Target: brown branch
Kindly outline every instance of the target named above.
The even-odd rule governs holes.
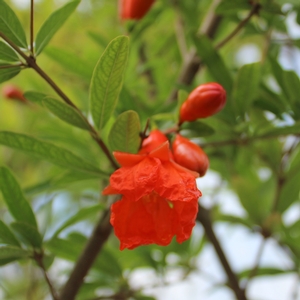
[[[235,294],[237,300],[247,300],[244,290],[240,287],[238,279],[236,275],[233,271],[223,250],[217,237],[216,236],[212,226],[212,221],[210,217],[210,211],[200,205],[199,206],[199,211],[197,216],[197,220],[201,223],[205,231],[205,234],[212,244],[215,250],[221,264],[227,276],[229,286]]]
[[[34,56],[34,0],[31,0],[30,11],[30,51],[32,56]]]
[[[86,275],[93,264],[98,254],[101,250],[104,244],[107,240],[111,232],[112,228],[109,221],[110,215],[110,211],[106,210],[103,214],[95,228],[84,249],[82,253],[78,259],[67,281],[60,294],[60,300],[72,300],[74,299],[82,284]]]

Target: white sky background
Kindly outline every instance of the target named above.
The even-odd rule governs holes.
[[[199,273],[192,273],[185,281],[179,282],[180,276],[177,272],[169,272],[167,280],[175,283],[165,287],[159,287],[147,289],[148,294],[156,296],[158,300],[231,300],[235,299],[234,295],[226,288],[212,288],[212,282],[218,283],[224,281],[225,276],[216,256],[213,248],[209,245],[203,251],[199,257],[197,263],[199,269]],[[231,226],[223,223],[215,225],[215,231],[232,266],[235,271],[240,271],[246,268],[253,266],[260,243],[261,239],[260,235],[251,233],[247,229],[237,226]],[[288,275],[265,277],[260,277],[251,281],[249,287],[247,296],[252,300],[300,300],[300,293],[299,282],[296,275]],[[266,245],[261,260],[261,266],[268,266],[277,267],[285,269],[293,265],[287,255],[274,242],[270,241]],[[284,68],[289,69],[293,69],[300,76],[300,53],[299,49],[285,48],[281,53],[279,59]],[[223,211],[232,214],[240,216],[244,213],[235,196],[229,191],[223,190],[218,199]],[[238,65],[255,62],[260,60],[260,53],[258,48],[253,43],[240,48],[236,56],[236,61]],[[152,270],[136,270],[132,275],[131,281],[133,287],[141,287],[159,283],[157,278]],[[199,186],[204,195],[209,193],[209,191],[215,184],[220,182],[218,175],[209,171],[207,175],[199,180]],[[295,15],[291,15],[287,20],[287,24],[291,37],[300,38],[300,28],[295,21]],[[299,205],[295,205],[285,214],[285,219],[289,221],[300,217],[300,210]],[[23,9],[28,9],[29,0],[13,0],[13,2]],[[204,196],[201,201],[206,205],[211,206],[210,198]],[[292,298],[292,294],[298,285],[298,298]],[[202,230],[201,226],[198,226],[194,229],[201,234]]]

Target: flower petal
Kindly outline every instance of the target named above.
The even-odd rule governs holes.
[[[130,198],[134,201],[139,200],[143,195],[151,193],[155,186],[158,178],[157,174],[158,174],[161,163],[159,159],[145,156],[144,159],[137,164],[133,166],[129,167],[123,167],[119,169],[112,174],[110,178],[110,184],[113,189],[118,193]]]
[[[194,199],[198,199],[203,194],[198,190],[194,176],[192,175],[184,169],[179,168],[175,168],[173,162],[164,162],[160,168],[159,178],[156,185],[155,190],[158,194],[164,198],[168,199],[171,201],[193,201]]]
[[[191,232],[194,225],[197,213],[198,205],[197,201],[191,202],[175,202],[171,207],[167,199],[160,197],[157,193],[153,192],[151,194],[144,197],[138,201],[134,202],[124,197],[119,201],[113,204],[111,208],[111,224],[114,226],[115,234],[121,242],[120,247],[121,251],[126,248],[132,249],[138,246],[145,245],[153,243],[164,246],[169,244],[174,236],[177,235],[177,241],[181,243],[190,237]]]
[[[162,161],[168,161],[170,160],[170,156],[169,143],[170,142],[166,141],[163,143],[158,147],[149,153],[149,157],[155,157],[161,160]]]
[[[128,167],[133,166],[137,164],[145,158],[145,155],[141,155],[128,153],[125,152],[115,151],[113,154],[118,163],[123,167]]]

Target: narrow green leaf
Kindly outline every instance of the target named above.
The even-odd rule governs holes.
[[[194,41],[198,53],[200,57],[204,62],[207,66],[208,70],[217,82],[218,82],[224,87],[229,95],[232,88],[232,80],[231,75],[226,66],[219,53],[215,50],[213,45],[210,39],[206,35],[202,35],[198,38],[195,38]]]
[[[242,66],[238,73],[237,80],[234,89],[233,95],[235,103],[236,110],[239,115],[243,115],[247,111],[257,95],[261,76],[261,63],[259,62],[257,63],[247,64]]]
[[[14,50],[5,43],[1,41],[0,42],[0,61],[13,62],[15,62],[19,60],[18,56]]]
[[[89,130],[90,128],[88,124],[78,111],[69,105],[51,97],[45,97],[47,98],[43,98],[43,102],[46,107],[55,115],[62,120],[72,125],[80,128],[85,130]]]
[[[67,50],[54,47],[47,47],[44,52],[47,55],[56,62],[60,64],[60,65],[64,67],[64,69],[75,74],[76,75],[81,77],[89,82],[92,76],[93,68],[94,67],[88,63],[90,62],[82,60],[78,55],[72,52]]]
[[[18,247],[10,246],[3,246],[1,247],[0,248],[0,260],[12,259],[15,260],[22,258],[29,258],[32,254],[31,252]]]
[[[23,240],[23,241],[32,246],[35,248],[41,248],[42,244],[42,238],[37,229],[34,227],[23,222],[15,222],[11,224],[11,227],[20,235]]]
[[[4,82],[16,76],[21,70],[20,66],[16,66],[4,64],[2,64],[0,62],[0,83]],[[1,68],[1,67],[5,67],[8,66],[7,68]]]
[[[258,268],[256,271],[255,276],[268,276],[281,275],[293,272],[294,274],[295,270],[286,270],[270,267],[265,267],[263,268]],[[241,278],[247,278],[252,274],[253,270],[253,268],[245,270],[244,270],[238,274],[238,277]]]
[[[24,97],[28,100],[37,104],[43,106],[43,102],[42,100],[47,97],[49,96],[45,94],[40,92],[30,91],[28,91],[24,93]]]
[[[70,151],[50,143],[36,139],[32,137],[27,135],[4,131],[0,132],[0,144],[13,148],[21,150],[33,155],[39,158],[44,159],[62,167],[70,168],[84,172],[93,173],[99,174],[99,176],[107,175],[106,174],[80,157],[74,154]]]
[[[96,126],[98,129],[102,129],[111,116],[115,108],[122,85],[124,70],[125,72],[125,66],[127,61],[129,44],[128,37],[120,36],[111,41],[102,55],[94,70],[91,82],[90,91],[90,101],[91,113]]]
[[[78,245],[78,244],[68,240],[55,237],[49,241],[45,243],[45,247],[55,254],[58,257],[71,261],[76,261],[84,245],[85,244]]]
[[[0,188],[2,191],[3,197],[7,205],[9,210],[12,215],[17,221],[21,221],[30,225],[37,229],[37,225],[36,221],[35,216],[29,204],[25,198],[20,187],[18,183],[10,171],[4,167],[0,167]]]
[[[26,36],[22,26],[18,18],[14,12],[4,1],[0,1],[0,32],[1,32],[13,42],[18,46],[19,46],[23,48],[27,48]]]
[[[200,121],[195,121],[193,122],[186,122],[181,125],[180,133],[181,132],[183,131],[187,133],[184,135],[186,135],[190,137],[194,137],[209,136],[213,134],[214,134],[215,130],[210,126]]]
[[[18,241],[15,236],[9,228],[4,222],[0,220],[0,244],[6,244],[15,246],[20,247],[20,243]]]
[[[119,115],[112,127],[112,128],[109,134],[109,141],[110,147],[112,151],[121,151],[129,153],[136,153],[140,145],[140,123],[138,114],[134,111],[129,110]]]
[[[300,173],[298,169],[298,172],[293,175],[295,176],[289,176],[285,183],[284,184],[280,192],[278,206],[277,208],[280,213],[282,213],[288,209],[291,205],[300,199],[300,184],[299,186],[300,178]]]
[[[57,229],[53,235],[53,237],[57,236],[58,234],[66,228],[74,224],[86,219],[88,217],[96,213],[105,208],[106,207],[102,204],[98,204],[90,207],[79,209],[81,210],[67,220]]]
[[[269,129],[263,130],[265,131],[260,131],[259,137],[263,138],[264,137],[276,137],[289,135],[294,134],[299,134],[300,130],[300,122],[296,122],[295,124],[291,126],[279,127]]]
[[[288,102],[290,103],[293,113],[297,119],[300,119],[300,106],[299,102],[300,88],[300,81],[298,75],[293,71],[284,71],[283,76],[283,83],[285,88],[285,92],[287,95]]]
[[[177,103],[175,113],[175,120],[173,120],[177,123],[179,121],[180,109],[183,103],[188,97],[189,93],[187,91],[183,90],[179,90],[177,96]]]
[[[57,32],[67,19],[73,12],[76,8],[80,2],[80,0],[76,0],[68,3],[64,6],[56,11],[52,14],[50,16],[45,22],[40,29],[37,34],[35,43],[36,45],[36,55],[40,54],[45,47],[49,42],[56,32]]]

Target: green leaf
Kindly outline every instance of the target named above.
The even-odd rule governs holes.
[[[128,37],[124,36],[120,36],[112,40],[102,55],[94,70],[91,82],[90,91],[90,103],[91,113],[95,124],[98,129],[102,129],[112,115],[116,105],[122,85],[124,71],[127,60],[129,44]]]
[[[300,173],[298,169],[298,172],[293,175],[295,176],[289,176],[285,182],[280,192],[278,204],[278,208],[277,206],[278,211],[282,213],[288,209],[291,205],[300,199],[300,184],[299,186],[300,178]]]
[[[251,221],[248,219],[244,217],[234,216],[236,215],[223,214],[219,214],[221,215],[217,216],[217,220],[220,221],[227,222],[234,225],[242,225],[247,227],[248,228],[252,229],[253,226]]]
[[[80,0],[76,0],[68,3],[64,6],[53,13],[50,16],[45,22],[40,29],[37,34],[35,44],[36,55],[39,55],[47,44],[48,44],[51,39],[64,23],[67,19],[73,12],[76,8],[80,2]]]
[[[270,128],[263,130],[260,131],[259,137],[262,138],[276,137],[289,135],[294,134],[296,135],[299,134],[300,130],[300,122],[296,122],[294,125],[290,126],[282,127]]]
[[[178,122],[179,121],[180,109],[185,100],[188,98],[189,93],[187,91],[183,90],[179,90],[177,96],[177,103],[175,113],[175,122]]]
[[[10,171],[4,167],[0,167],[0,188],[2,191],[3,197],[6,203],[11,214],[17,221],[21,221],[30,225],[37,229],[37,225],[36,221],[35,216],[29,204],[25,198],[20,187],[18,183]]]
[[[281,275],[293,272],[295,272],[295,270],[286,270],[270,267],[265,267],[263,268],[258,268],[255,274],[255,276],[268,276]],[[240,278],[247,278],[252,274],[253,270],[254,269],[248,269],[239,273],[238,276]]]
[[[0,220],[0,244],[6,244],[15,246],[20,247],[20,243],[18,241],[15,236],[9,228],[4,222]]]
[[[300,117],[300,107],[299,103],[300,87],[300,81],[298,75],[293,71],[284,71],[283,76],[283,82],[288,101],[291,104],[293,112],[297,118],[298,120]]]
[[[37,229],[34,227],[23,222],[15,222],[11,224],[11,226],[21,237],[24,241],[35,248],[39,248],[40,249],[42,245],[42,238]]]
[[[261,63],[260,62],[256,63],[248,64],[242,66],[238,73],[237,79],[234,90],[233,95],[236,109],[239,115],[243,115],[249,108],[257,95],[261,76]]]
[[[96,173],[100,176],[108,176],[106,174],[80,157],[74,154],[70,151],[50,143],[36,139],[32,137],[27,135],[4,131],[0,132],[0,144],[13,148],[24,151],[37,157],[51,162],[59,166],[77,170],[84,172],[92,173]]]
[[[210,135],[214,134],[215,130],[210,126],[200,121],[195,121],[191,122],[186,122],[181,125],[180,132],[187,136],[192,137],[210,136]]]
[[[32,254],[31,252],[18,247],[10,246],[1,246],[0,249],[0,260],[4,260],[9,259],[16,260],[22,258],[29,258]]]
[[[58,257],[71,261],[76,261],[84,245],[85,244],[78,245],[78,244],[68,240],[55,237],[49,241],[45,243],[45,247],[55,254]]]
[[[37,104],[43,106],[43,102],[42,100],[47,97],[49,96],[45,94],[40,92],[30,91],[28,91],[24,93],[24,97],[28,100]]]
[[[0,79],[0,83],[4,82],[14,77],[21,71],[21,67],[20,66],[16,66],[4,64],[0,63]],[[7,65],[7,68],[1,68],[2,67],[6,67]]]
[[[95,214],[101,210],[105,208],[106,207],[102,204],[98,204],[96,205],[90,207],[84,208],[83,208],[73,216],[71,217],[67,220],[57,229],[53,235],[53,237],[57,236],[58,234],[66,228],[85,219],[91,215]]]
[[[45,106],[55,115],[62,120],[72,125],[80,128],[85,130],[89,130],[90,128],[88,124],[82,115],[74,108],[69,105],[54,98],[50,97],[47,97],[42,100]]]
[[[19,61],[19,60],[18,56],[14,50],[5,43],[1,41],[0,42],[0,61],[13,62]]]
[[[194,42],[198,53],[201,59],[203,60],[214,79],[224,87],[228,94],[230,94],[232,87],[232,79],[227,67],[219,54],[215,49],[210,39],[206,35],[202,35],[194,39]]]
[[[64,69],[75,74],[80,77],[89,81],[91,80],[93,68],[91,64],[90,66],[88,61],[84,61],[78,57],[78,54],[73,53],[73,52],[58,48],[54,47],[47,47],[45,50],[45,54],[47,55],[62,66],[64,67]]]
[[[0,1],[0,32],[1,32],[13,42],[18,46],[22,47],[23,48],[27,48],[27,45],[26,36],[22,26],[18,18],[14,12],[4,1]]]
[[[140,133],[141,129],[140,126],[140,122],[138,114],[134,111],[129,110],[119,115],[112,127],[109,136],[109,141],[110,147],[112,151],[120,151],[130,153],[136,153],[140,145]]]

